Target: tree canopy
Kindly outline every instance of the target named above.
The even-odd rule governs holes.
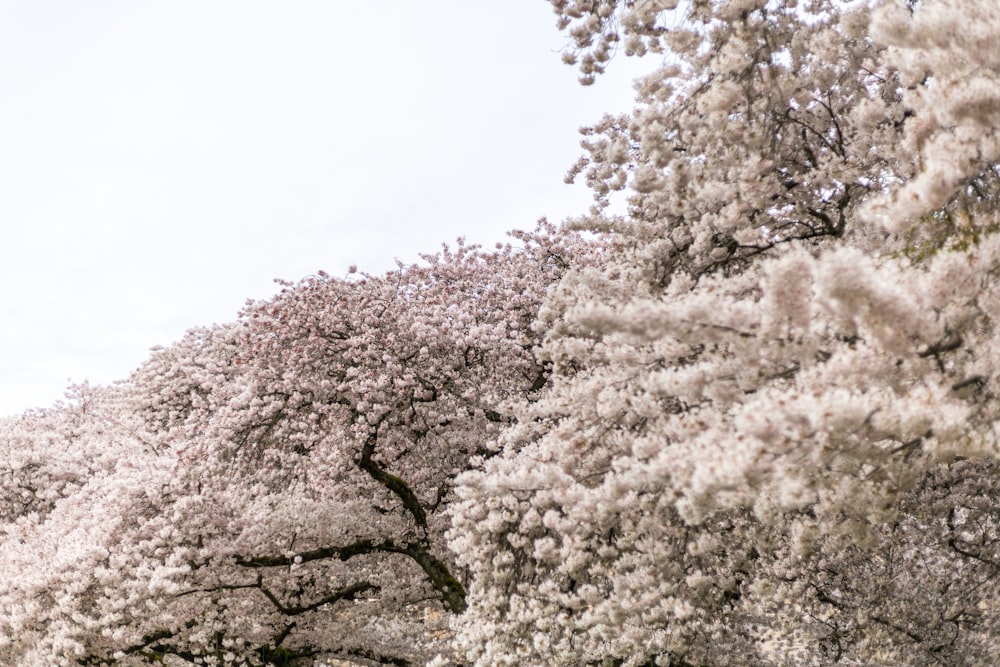
[[[0,663],[23,665],[550,665],[991,665],[1000,648],[1000,473],[996,384],[1000,375],[998,187],[1000,180],[1000,12],[990,0],[841,1],[837,0],[550,0],[569,42],[563,56],[589,84],[619,55],[647,58],[651,71],[636,83],[636,109],[583,128],[585,156],[570,171],[595,193],[592,210],[557,227],[544,222],[490,251],[460,243],[384,275],[313,276],[246,308],[236,323],[191,331],[116,386],[74,388],[66,402],[0,423]]]

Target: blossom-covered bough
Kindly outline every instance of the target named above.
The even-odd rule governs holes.
[[[0,439],[0,663],[23,665],[375,665],[991,665],[1000,651],[1000,475],[996,384],[1000,375],[1000,214],[997,209],[1000,111],[1000,13],[990,0],[853,1],[825,0],[550,0],[570,41],[565,56],[590,83],[618,52],[651,61],[632,114],[606,117],[584,131],[586,155],[569,173],[585,179],[596,196],[591,212],[558,228],[546,225],[493,252],[461,245],[386,274],[309,278],[246,308],[238,322],[189,332],[117,386],[77,388],[67,403],[2,422]],[[627,199],[625,215],[610,206],[617,195]]]
[[[586,83],[614,51],[663,53],[663,66],[638,83],[639,106],[630,116],[608,117],[587,132],[587,156],[575,169],[596,191],[593,214],[576,225],[617,239],[601,264],[572,269],[548,295],[535,326],[545,334],[541,357],[554,367],[543,397],[520,408],[517,423],[502,433],[503,453],[460,478],[451,545],[470,574],[470,610],[456,621],[458,648],[476,664],[667,665],[991,664],[1000,649],[996,603],[1000,590],[1000,509],[996,493],[997,272],[1000,267],[996,212],[997,63],[986,44],[1000,36],[1000,15],[990,2],[843,3],[830,1],[554,2],[571,39],[569,61],[579,63]],[[606,213],[609,196],[630,189],[626,217]]]

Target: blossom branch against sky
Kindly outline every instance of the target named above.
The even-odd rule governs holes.
[[[629,108],[632,95],[627,61],[594,89],[581,89],[558,60],[563,43],[548,7],[540,1],[518,0],[499,8],[451,0],[428,6],[401,1],[377,3],[180,1],[78,3],[55,0],[5,5],[0,11],[0,83],[6,94],[0,114],[0,216],[4,221],[0,258],[0,318],[5,324],[0,340],[0,415],[49,404],[60,397],[69,380],[114,381],[138,366],[151,346],[175,341],[190,327],[231,320],[246,300],[274,293],[273,278],[297,279],[323,269],[342,276],[351,263],[377,273],[463,235],[476,242],[502,241],[508,228],[531,228],[543,214],[555,220],[586,210],[586,188],[564,186],[561,176],[579,155],[577,128],[608,110]]]

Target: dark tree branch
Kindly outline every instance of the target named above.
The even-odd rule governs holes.
[[[257,568],[262,567],[280,567],[294,564],[334,558],[342,561],[346,561],[355,556],[376,553],[405,553],[404,549],[391,541],[375,542],[371,540],[361,540],[342,547],[324,547],[298,553],[293,556],[256,556],[248,557],[236,555],[236,564],[245,567]]]
[[[398,667],[410,667],[412,663],[402,658],[380,654],[369,650],[359,649],[352,649],[350,650],[341,652],[340,655],[364,659],[364,660],[376,662],[381,665],[389,664]]]
[[[427,529],[427,521],[424,509],[416,495],[402,479],[389,473],[373,459],[377,437],[377,426],[375,431],[369,436],[363,447],[359,458],[354,461],[358,466],[400,499],[404,507],[413,517],[416,524],[426,535]]]
[[[361,593],[371,590],[378,590],[377,586],[368,582],[359,582],[340,589],[319,599],[311,604],[300,606],[286,606],[270,591],[263,584],[263,577],[259,575],[256,586],[275,607],[281,613],[288,616],[294,616],[313,611],[325,605],[334,603],[341,600],[353,600]]]
[[[358,555],[378,553],[395,553],[408,556],[419,565],[448,608],[455,613],[460,613],[466,609],[466,592],[463,586],[450,572],[447,566],[433,555],[423,544],[411,543],[400,545],[388,540],[376,543],[370,540],[362,540],[343,547],[326,547],[312,550],[289,556],[236,556],[236,564],[245,567],[255,568],[270,567],[282,567],[294,564],[332,558],[344,561]]]

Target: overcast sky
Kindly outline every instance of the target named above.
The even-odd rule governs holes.
[[[264,298],[275,292],[274,278],[297,279],[321,269],[342,276],[350,264],[378,273],[462,235],[480,244],[503,240],[506,229],[531,227],[540,215],[556,220],[585,211],[590,199],[584,187],[563,185],[562,176],[581,152],[577,127],[630,106],[635,67],[623,60],[598,86],[583,88],[557,54],[565,41],[545,0],[470,1],[210,0],[0,1],[0,220],[4,230],[1,249],[0,415],[48,405],[60,398],[70,380],[103,384],[122,378],[143,361],[152,345],[168,345],[190,327],[233,320],[247,298]]]

